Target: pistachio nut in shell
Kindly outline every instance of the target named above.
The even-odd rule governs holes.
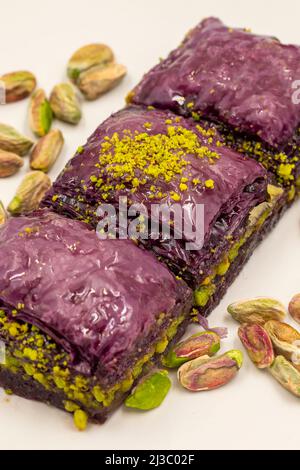
[[[285,356],[288,360],[292,360],[292,358],[298,358],[300,355],[300,333],[294,328],[290,325],[286,323],[278,321],[270,320],[264,326],[273,344],[276,353]]]
[[[6,222],[8,217],[7,213],[3,204],[1,200],[0,203],[0,226]]]
[[[191,391],[206,391],[218,388],[226,384],[235,377],[243,362],[243,357],[241,351],[237,350],[231,350],[220,356],[211,358],[207,356],[199,357],[181,365],[177,373],[179,383],[185,388]]]
[[[143,410],[149,410],[158,407],[162,403],[166,396],[171,386],[171,382],[168,376],[168,372],[164,370],[156,370],[151,372],[142,378],[132,391],[130,396],[126,399],[125,404],[128,407],[135,408]]]
[[[110,47],[104,44],[99,43],[95,43],[86,45],[78,49],[71,57],[68,63],[67,68],[67,72],[68,76],[71,80],[76,81],[82,72],[89,69],[94,66],[99,65],[103,66],[113,61],[114,60],[114,56],[113,52]]]
[[[239,337],[245,348],[250,358],[255,365],[259,368],[264,368],[269,367],[272,363],[274,359],[274,353],[272,343],[267,332],[261,325],[255,324],[244,324],[239,327],[238,332]]]
[[[26,137],[21,134],[15,129],[12,126],[0,123],[0,149],[17,154],[17,155],[22,156],[26,155],[33,146],[33,141]]]
[[[41,137],[47,134],[51,128],[53,116],[52,110],[49,102],[43,89],[37,89],[32,95],[30,99],[28,118],[29,116],[29,124],[32,131],[37,137]]]
[[[285,308],[282,303],[273,298],[261,297],[257,297],[257,298],[242,300],[230,304],[227,308],[228,311],[235,320],[241,323],[254,323],[262,325],[269,320],[281,320],[285,318],[286,312]]]
[[[30,72],[26,71],[18,71],[14,72],[8,73],[0,77],[0,83],[2,82],[4,84],[5,92],[5,102],[8,103],[16,102],[23,99],[27,97],[32,93],[36,86],[36,79],[34,75]]]
[[[64,139],[61,131],[57,129],[53,129],[47,134],[38,141],[31,154],[30,161],[30,165],[32,169],[36,170],[40,170],[44,172],[48,172],[57,159],[61,152],[64,143]]]
[[[215,332],[209,331],[203,331],[193,335],[173,347],[162,361],[163,361],[164,366],[172,368],[177,367],[186,362],[197,357],[206,355],[211,356],[215,354],[220,348],[220,338]]]
[[[279,355],[275,359],[272,365],[269,369],[273,377],[285,388],[292,393],[298,397],[300,397],[300,373],[284,356]]]
[[[18,215],[22,214],[27,213],[38,208],[40,202],[44,196],[46,192],[50,189],[51,185],[51,180],[44,172],[40,171],[34,171],[27,173],[18,188],[14,197],[10,203],[8,207],[8,211],[13,215]]]
[[[11,176],[13,175],[23,166],[24,162],[23,158],[11,152],[8,152],[0,149],[0,178],[5,177]]]
[[[82,116],[80,105],[77,94],[76,90],[71,83],[60,83],[54,87],[51,93],[50,98],[50,104],[52,111],[57,119],[72,124],[77,124],[80,120]]]
[[[296,294],[291,300],[288,307],[288,310],[293,319],[297,322],[300,323],[300,294]]]
[[[111,63],[104,67],[100,66],[96,66],[80,74],[77,85],[87,100],[92,100],[96,99],[103,94],[115,87],[123,78],[126,75],[127,71],[126,67],[122,65],[114,63]]]

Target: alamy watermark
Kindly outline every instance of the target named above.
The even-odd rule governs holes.
[[[293,104],[297,105],[300,104],[300,80],[295,80],[292,84],[292,89],[295,90],[292,94],[292,100]]]
[[[6,91],[4,82],[0,80],[0,105],[5,105],[6,103]]]
[[[100,239],[115,238],[123,239],[148,240],[148,239],[165,241],[170,239],[183,240],[185,243],[185,250],[199,250],[203,247],[204,239],[204,205],[191,203],[180,204],[176,203],[169,205],[166,203],[145,205],[141,203],[135,203],[129,206],[127,196],[120,196],[117,209],[113,204],[103,204],[97,208],[97,215],[100,219],[97,226],[97,234]]]

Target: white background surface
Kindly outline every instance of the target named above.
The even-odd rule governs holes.
[[[125,95],[146,71],[180,42],[186,32],[206,15],[218,16],[231,26],[251,27],[254,32],[275,35],[285,42],[300,43],[300,0],[207,1],[199,0],[87,0],[80,2],[65,0],[40,1],[28,0],[0,0],[0,75],[13,70],[28,69],[37,74],[39,85],[49,92],[56,83],[65,79],[65,65],[70,55],[80,46],[90,42],[105,42],[113,48],[119,61],[128,67],[128,75],[119,87],[95,102],[82,104],[84,117],[77,128],[54,122],[64,132],[66,143],[63,154],[52,169],[50,175],[54,179],[77,147],[84,142],[98,124],[112,112],[123,106]],[[121,409],[103,426],[90,426],[85,433],[76,432],[69,415],[52,408],[15,397],[6,397],[0,390],[0,415],[1,431],[0,448],[7,449],[21,448],[118,449],[219,449],[260,448],[277,449],[300,448],[299,422],[300,418],[300,400],[289,394],[265,372],[256,370],[246,356],[244,365],[235,380],[223,388],[215,391],[192,394],[178,387],[174,375],[172,391],[159,409],[146,413],[142,413]],[[291,208],[270,236],[262,243],[210,319],[212,326],[227,325],[230,333],[221,350],[241,346],[236,334],[237,326],[226,313],[227,304],[240,298],[262,295],[274,296],[287,304],[292,295],[300,290],[300,201]],[[0,121],[13,125],[23,132],[29,133],[26,122],[27,100],[18,103],[0,107]],[[28,166],[27,160],[25,167],[16,177],[0,180],[0,198],[7,205]]]

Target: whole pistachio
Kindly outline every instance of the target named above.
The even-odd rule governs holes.
[[[33,142],[28,138],[22,135],[12,127],[12,126],[0,123],[0,149],[15,153],[20,156],[23,156],[27,154],[33,145]]]
[[[29,124],[32,131],[36,136],[41,137],[47,134],[51,127],[53,115],[50,104],[43,89],[37,89],[32,95],[30,100],[29,109]]]
[[[53,112],[56,118],[62,121],[72,124],[77,124],[80,120],[82,116],[81,112],[80,105],[76,91],[74,87],[71,83],[60,83],[54,87],[51,93],[50,98],[50,105]]]
[[[271,298],[261,297],[256,298],[243,300],[235,302],[229,305],[227,309],[234,319],[241,323],[254,323],[262,325],[269,320],[273,319],[276,320],[282,320],[285,316],[286,312],[284,307],[282,303],[276,300]]]
[[[126,67],[122,65],[114,63],[111,63],[104,67],[102,66],[97,66],[93,67],[85,72],[81,73],[78,80],[78,86],[81,91],[87,100],[94,100],[100,96],[113,88],[120,82],[127,72]]]
[[[6,177],[10,176],[14,174],[22,167],[24,163],[23,159],[19,156],[13,153],[5,151],[0,149],[0,178],[2,177]]]
[[[220,356],[211,358],[207,356],[199,357],[183,364],[178,370],[178,381],[182,386],[191,391],[203,391],[216,389],[228,383],[236,374],[242,365],[243,359],[242,353],[238,350],[231,350]]]
[[[51,185],[51,180],[44,172],[40,171],[34,171],[26,174],[20,185],[17,190],[15,196],[10,203],[8,207],[8,211],[13,215],[17,215],[30,212],[31,211],[38,208],[39,204],[41,200],[44,196],[46,192],[50,189]]]
[[[0,226],[6,222],[8,217],[7,213],[2,202],[0,200]]]
[[[171,386],[171,382],[168,376],[168,372],[164,370],[155,370],[144,376],[132,391],[130,396],[126,399],[125,404],[128,407],[135,408],[143,410],[149,410],[158,407],[162,403],[166,396]]]
[[[26,71],[17,71],[0,76],[0,82],[4,83],[5,91],[5,102],[10,103],[18,101],[23,99],[30,95],[36,86],[36,79],[34,75],[30,72]]]
[[[32,169],[36,170],[40,170],[44,172],[48,172],[58,157],[62,149],[64,143],[64,139],[61,131],[57,129],[53,129],[47,134],[38,141],[31,154],[30,161],[30,165]]]
[[[104,44],[94,43],[96,44],[89,44],[82,47],[75,52],[70,59],[67,66],[67,72],[68,76],[71,80],[76,81],[81,73],[86,70],[94,66],[99,65],[106,65],[114,60],[114,55],[110,47]]]
[[[293,319],[297,322],[300,323],[300,294],[296,294],[291,300],[288,307],[288,310]]]
[[[272,320],[267,322],[264,326],[273,344],[276,353],[284,356],[289,360],[295,360],[296,362],[299,360],[300,352],[300,333],[290,325],[279,321]]]
[[[285,388],[292,393],[298,397],[300,397],[300,373],[284,356],[279,355],[275,359],[272,365],[269,369],[273,377]]]
[[[255,324],[244,324],[239,327],[238,334],[241,341],[246,349],[249,356],[253,363],[259,368],[264,368],[269,367],[272,363],[274,359],[274,353],[272,343],[265,329],[261,325]]]
[[[206,355],[211,356],[215,354],[220,348],[220,337],[214,332],[206,331],[201,332],[191,336],[185,340],[179,343],[172,348],[163,360],[164,366],[172,368],[177,367],[186,362],[197,357]]]

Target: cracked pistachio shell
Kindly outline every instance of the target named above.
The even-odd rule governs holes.
[[[273,344],[276,353],[284,356],[289,360],[295,361],[299,360],[300,352],[300,333],[290,325],[279,321],[272,320],[267,322],[264,326]]]
[[[158,407],[162,403],[166,396],[171,386],[171,382],[168,376],[168,372],[164,370],[158,370],[151,372],[141,379],[141,380],[132,391],[130,396],[126,399],[125,404],[127,407],[140,409],[143,410],[149,410]]]
[[[231,350],[220,356],[211,358],[207,356],[197,358],[183,364],[178,370],[177,374],[179,383],[185,388],[191,391],[206,391],[218,388],[226,384],[233,379],[242,365],[243,359],[241,351],[237,350]]]
[[[300,373],[284,356],[278,355],[275,359],[272,365],[269,370],[274,378],[285,388],[293,394],[300,398]]]
[[[36,79],[34,75],[30,72],[26,71],[17,71],[0,76],[0,82],[4,83],[5,91],[5,99],[6,103],[16,102],[23,99],[27,97],[32,93],[36,86]]]
[[[300,323],[300,294],[296,294],[291,300],[288,307],[288,310],[293,319],[297,322]]]
[[[257,297],[257,298],[242,300],[230,304],[227,308],[228,311],[235,320],[241,323],[254,323],[262,325],[269,320],[281,320],[285,317],[286,313],[285,308],[282,303],[275,299],[263,297]]]
[[[239,327],[238,332],[239,337],[245,348],[250,358],[255,365],[259,368],[263,368],[270,367],[274,359],[274,353],[272,343],[270,338],[268,334],[264,328],[260,325],[256,324],[244,324]]]
[[[42,137],[48,133],[50,129],[52,124],[53,114],[48,100],[45,93],[43,89],[37,89],[32,95],[30,100],[29,109],[29,124],[32,131],[37,137]]]
[[[8,211],[13,215],[18,215],[30,212],[33,210],[37,209],[41,200],[44,196],[46,192],[50,189],[51,185],[51,180],[46,174],[41,171],[33,171],[26,174],[20,185],[17,190],[15,196],[10,203],[8,207]]]
[[[14,175],[23,165],[24,163],[23,158],[13,153],[5,151],[0,149],[0,178]]]
[[[123,78],[127,72],[126,67],[122,65],[114,63],[111,63],[104,67],[102,66],[97,66],[90,69],[80,74],[77,85],[87,100],[95,100],[100,96],[113,88],[118,85]]]
[[[192,359],[202,356],[206,355],[211,356],[215,354],[220,348],[220,337],[214,332],[206,331],[201,332],[191,336],[185,340],[179,343],[172,348],[163,360],[164,366],[172,368],[174,367],[178,367],[182,364]]]
[[[75,52],[70,59],[67,66],[67,72],[68,76],[71,80],[76,81],[81,73],[89,69],[94,66],[99,65],[103,66],[113,61],[114,59],[114,55],[110,47],[104,44],[97,43],[93,44],[89,44],[82,47]]]
[[[51,93],[50,98],[50,104],[52,111],[57,119],[72,124],[77,124],[80,120],[82,116],[80,105],[77,94],[76,90],[71,83],[60,83],[54,87]]]
[[[30,159],[30,165],[32,169],[36,170],[40,170],[44,172],[48,172],[55,162],[60,154],[64,143],[64,139],[61,131],[57,129],[53,129],[47,134],[41,138],[33,149]]]
[[[33,141],[26,137],[21,134],[10,125],[2,124],[0,122],[0,149],[17,154],[17,155],[22,156],[26,155],[33,146]]]
[[[4,206],[2,202],[0,200],[0,226],[5,223],[6,223],[8,216]]]

